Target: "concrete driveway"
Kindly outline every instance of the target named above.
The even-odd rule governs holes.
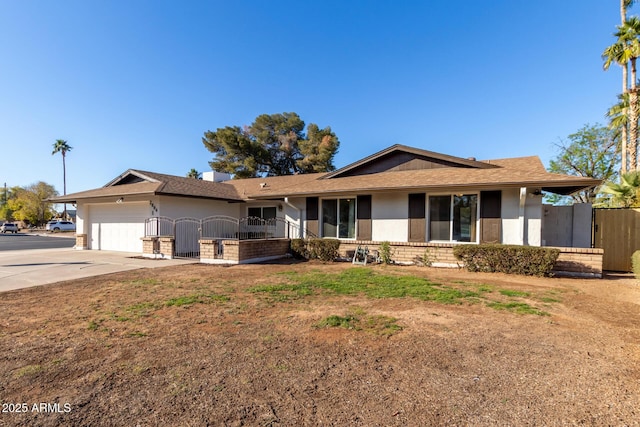
[[[192,264],[194,260],[155,260],[136,258],[139,254],[103,251],[79,251],[74,249],[64,248],[62,249],[43,249],[0,252],[0,292],[69,280],[143,268],[151,268]]]

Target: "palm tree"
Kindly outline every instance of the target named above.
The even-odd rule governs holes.
[[[616,138],[620,138],[624,141],[622,137],[623,133],[626,135],[626,131],[628,126],[628,119],[629,97],[628,93],[618,94],[618,103],[610,107],[605,115],[609,120],[609,128],[614,131],[614,135]],[[622,154],[624,157],[625,153],[623,150]],[[625,145],[625,151],[626,149],[626,143]]]
[[[66,194],[66,163],[65,161],[66,157],[66,153],[72,150],[72,147],[68,145],[67,140],[58,139],[53,145],[53,149],[52,156],[58,153],[62,153],[63,165],[63,190],[65,196]],[[64,208],[63,217],[66,219],[67,216],[66,203],[64,203]]]
[[[604,62],[603,68],[607,71],[610,66],[614,62],[621,66],[623,71],[622,88],[622,94],[618,96],[620,102],[609,109],[606,115],[610,120],[610,128],[619,130],[621,141],[621,153],[622,157],[621,166],[621,174],[627,173],[627,151],[628,129],[628,109],[629,105],[628,86],[628,59],[625,55],[625,51],[622,45],[618,41],[616,43],[606,48],[602,55]]]
[[[632,170],[636,170],[640,167],[637,156],[639,111],[636,65],[637,58],[640,57],[640,19],[637,17],[631,17],[622,25],[618,27],[618,31],[615,35],[622,50],[621,55],[622,58],[628,58],[630,66],[630,88],[628,89],[629,99],[628,122],[628,161]]]
[[[621,176],[620,184],[608,182],[601,187],[601,192],[611,196],[609,200],[608,207],[640,207],[640,171],[634,171]]]
[[[186,177],[191,178],[197,179],[201,179],[201,175],[203,175],[194,168],[193,168],[187,173]]]
[[[602,55],[603,60],[605,60],[604,69],[607,70],[612,63],[615,62],[622,67],[622,97],[627,96],[628,90],[629,57],[626,56],[626,50],[619,39],[615,44],[607,48]],[[621,114],[625,117],[625,122],[621,124],[620,130],[622,162],[621,169],[621,174],[628,172],[628,158],[627,154],[628,140],[628,123],[626,120],[628,103],[625,109],[621,110]],[[625,25],[627,21],[627,9],[635,3],[635,0],[620,0],[620,5],[621,27]],[[612,122],[611,127],[616,127]],[[632,167],[636,167],[635,163]]]

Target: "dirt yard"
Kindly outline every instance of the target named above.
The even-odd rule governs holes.
[[[237,426],[360,425],[364,426],[485,425],[640,425],[640,287],[630,278],[611,280],[544,279],[414,267],[370,266],[353,270],[351,264],[279,263],[228,267],[198,265],[133,271],[0,294],[0,425],[45,426]],[[366,293],[358,290],[356,281],[370,280]],[[406,296],[392,294],[399,285],[406,286]],[[429,279],[429,286],[416,281],[416,276]],[[386,281],[394,285],[379,295]]]

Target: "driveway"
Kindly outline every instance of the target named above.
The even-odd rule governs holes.
[[[26,250],[33,249],[72,248],[75,244],[75,234],[63,233],[50,234],[22,233],[16,234],[0,234],[0,251]]]
[[[194,260],[155,260],[138,258],[139,254],[130,253],[86,250],[82,251],[67,248],[57,249],[43,249],[0,252],[0,292],[87,277],[143,268],[151,268],[192,264]]]

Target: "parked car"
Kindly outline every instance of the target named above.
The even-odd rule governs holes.
[[[7,233],[9,232],[14,233],[18,233],[19,229],[18,225],[13,223],[4,223],[0,228],[0,233]]]
[[[46,225],[46,230],[53,232],[64,231],[76,231],[76,226],[73,222],[67,221],[55,220],[53,221],[49,221]]]

